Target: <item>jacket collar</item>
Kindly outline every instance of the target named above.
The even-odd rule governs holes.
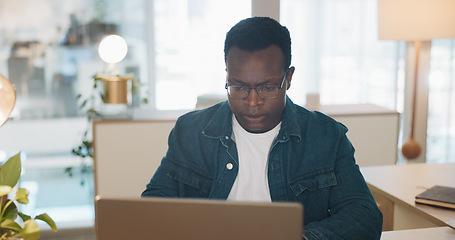
[[[281,128],[280,132],[277,137],[279,142],[280,141],[287,141],[287,140],[290,136],[294,136],[298,138],[298,142],[302,139],[301,134],[301,130],[298,123],[298,117],[296,113],[296,106],[287,95],[286,97],[286,106],[283,113]]]
[[[203,130],[202,133],[206,136],[212,138],[229,138],[232,133],[232,113],[229,107],[227,100],[218,104],[218,107],[209,122]]]
[[[230,109],[227,101],[220,103],[218,108],[202,132],[206,136],[212,138],[223,138],[227,139],[231,137],[232,133],[232,113]],[[286,105],[283,114],[280,132],[277,137],[279,141],[288,141],[289,136],[293,136],[297,137],[300,142],[301,138],[301,131],[299,126],[297,122],[297,115],[295,111],[295,106],[288,96],[286,96]]]

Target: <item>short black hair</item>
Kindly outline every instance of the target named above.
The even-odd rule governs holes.
[[[286,69],[290,67],[291,61],[291,41],[290,34],[287,28],[279,23],[275,20],[269,17],[252,17],[240,21],[230,29],[226,36],[224,48],[224,56],[226,61],[229,50],[234,46],[244,51],[251,51],[251,52],[264,49],[272,45],[278,45],[284,54],[284,63],[283,67]]]

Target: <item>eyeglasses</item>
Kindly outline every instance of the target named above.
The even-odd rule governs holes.
[[[279,95],[279,91],[283,86],[285,80],[288,73],[288,69],[284,75],[281,84],[277,85],[273,84],[266,84],[253,86],[243,85],[230,85],[227,81],[225,87],[227,90],[227,94],[228,92],[229,96],[235,99],[240,99],[244,100],[248,98],[249,95],[251,90],[254,89],[260,98],[265,99],[271,99],[275,98]]]

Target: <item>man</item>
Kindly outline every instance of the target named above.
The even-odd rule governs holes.
[[[273,19],[265,17],[255,17],[240,21],[227,33],[224,50],[227,75],[226,85],[228,100],[209,108],[188,113],[178,119],[169,137],[169,149],[142,196],[222,199],[248,201],[277,201],[300,202],[304,207],[304,237],[308,239],[380,239],[382,227],[382,216],[355,162],[354,149],[346,136],[347,128],[324,114],[307,110],[295,104],[285,95],[290,86],[295,67],[291,67],[291,42],[288,30]]]

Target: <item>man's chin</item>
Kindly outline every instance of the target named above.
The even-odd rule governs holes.
[[[246,124],[242,126],[245,130],[251,133],[262,133],[266,132],[265,128],[263,124]]]
[[[242,116],[241,121],[239,121],[240,125],[247,131],[251,133],[262,133],[267,131],[265,121],[266,117],[264,116],[253,117],[249,116]]]

